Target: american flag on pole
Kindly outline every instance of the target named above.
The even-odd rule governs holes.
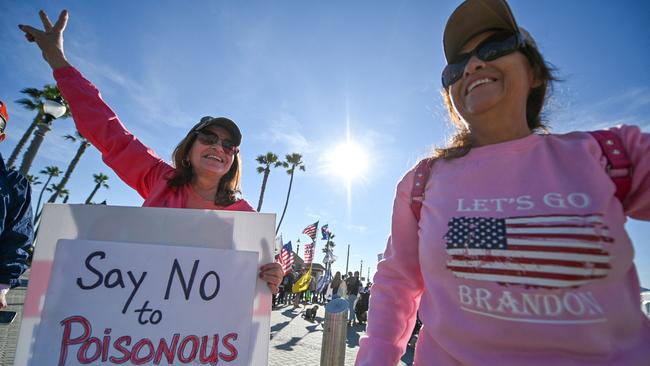
[[[279,263],[281,264],[282,268],[284,274],[288,273],[291,269],[294,262],[294,257],[292,249],[291,242],[289,242],[283,246],[278,258]]]
[[[312,263],[314,255],[315,243],[316,242],[311,242],[313,243],[305,244],[304,247],[304,264],[308,264]]]
[[[323,240],[329,240],[332,234],[328,226],[328,224],[321,226],[322,241]]]
[[[303,233],[309,236],[312,240],[312,241],[316,240],[316,236],[319,222],[318,221],[306,227],[302,232]]]
[[[604,225],[601,215],[555,215],[503,218],[475,217],[454,217],[448,223],[448,230],[445,236],[447,253],[450,257],[446,264],[456,277],[467,279],[550,288],[562,288],[579,286],[607,276],[610,268],[611,256],[605,248],[613,242],[608,232],[608,227]]]

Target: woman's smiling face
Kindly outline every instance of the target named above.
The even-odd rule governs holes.
[[[465,67],[462,77],[448,88],[453,106],[457,112],[470,126],[474,117],[496,108],[504,108],[504,112],[511,108],[526,108],[526,102],[530,90],[534,85],[533,73],[526,56],[517,51],[490,61],[482,61],[477,56],[472,56]],[[462,48],[461,54],[470,52],[495,33],[495,31],[488,31],[479,34],[470,39]]]
[[[227,153],[219,142],[211,145],[207,145],[201,142],[197,136],[188,155],[188,157],[195,174],[199,177],[211,178],[217,181],[221,179],[230,169],[233,163],[234,155]],[[216,135],[220,141],[233,139],[231,135],[225,128],[214,126],[208,126],[201,130]]]

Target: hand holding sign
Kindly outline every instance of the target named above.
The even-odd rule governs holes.
[[[266,281],[269,288],[273,294],[277,294],[279,291],[279,286],[283,278],[282,266],[278,263],[269,263],[264,265],[260,269],[259,277],[265,281]]]

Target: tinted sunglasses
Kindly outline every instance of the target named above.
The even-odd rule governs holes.
[[[233,156],[239,152],[239,148],[231,140],[227,139],[222,139],[217,135],[211,132],[207,131],[200,131],[195,131],[195,133],[199,142],[205,145],[220,145],[226,154]]]
[[[498,33],[489,37],[482,42],[470,52],[458,55],[455,60],[447,65],[443,70],[442,75],[442,86],[446,89],[462,78],[466,66],[472,56],[474,56],[483,61],[491,61],[517,51],[525,46],[525,40],[520,34],[504,33]]]

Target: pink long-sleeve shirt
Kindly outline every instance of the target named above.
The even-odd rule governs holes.
[[[641,132],[637,127],[624,126],[612,130],[621,137],[634,166],[631,191],[622,204],[614,195],[615,187],[605,170],[606,161],[598,144],[589,134],[578,132],[561,135],[533,135],[517,140],[473,149],[463,158],[435,163],[426,186],[420,222],[415,219],[409,205],[415,172],[409,171],[398,185],[394,203],[391,234],[371,291],[367,336],[361,339],[356,366],[396,365],[404,351],[415,321],[416,310],[423,324],[415,351],[415,365],[648,365],[650,361],[650,321],[640,312],[640,287],[633,259],[633,246],[623,226],[627,216],[642,220],[650,220],[650,135]]]
[[[54,70],[54,76],[61,93],[69,104],[78,131],[94,146],[99,150],[105,163],[128,185],[137,191],[144,199],[143,207],[193,208],[204,209],[210,206],[204,202],[200,202],[189,184],[175,189],[171,188],[166,184],[174,169],[128,131],[120,121],[117,116],[103,100],[97,88],[87,80],[74,67],[65,67]],[[255,211],[247,201],[242,199],[226,207],[210,207],[214,209],[240,211]]]

